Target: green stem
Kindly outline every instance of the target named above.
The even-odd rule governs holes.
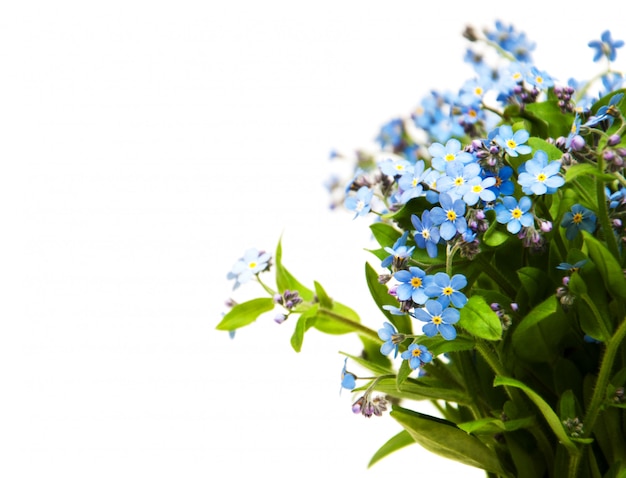
[[[495,280],[502,290],[512,299],[514,299],[517,293],[515,285],[510,282],[500,271],[491,264],[489,260],[485,259],[482,254],[476,255],[476,259],[484,268],[486,273]]]
[[[592,397],[583,422],[584,426],[584,437],[590,437],[594,426],[602,407],[606,392],[607,386],[617,352],[626,334],[626,317],[619,326],[612,337],[608,340],[603,358],[602,359],[598,376]]]
[[[367,336],[368,338],[372,339],[377,342],[382,343],[384,342],[378,336],[377,332],[365,326],[360,323],[339,314],[328,309],[320,307],[318,311],[318,314],[325,316],[343,324],[347,325],[355,330],[354,331],[361,335]]]
[[[621,264],[619,251],[613,230],[609,220],[607,200],[606,198],[604,182],[600,178],[596,178],[596,186],[598,213],[598,219],[602,228],[607,246],[609,250]],[[599,156],[598,163],[600,169],[602,166],[602,160]]]
[[[587,293],[584,293],[580,295],[581,298],[593,313],[594,318],[596,322],[600,328],[603,335],[603,341],[609,338],[611,334],[607,326],[595,304]]]

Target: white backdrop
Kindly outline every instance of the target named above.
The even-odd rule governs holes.
[[[615,38],[626,39],[619,1],[606,1],[581,13],[566,1],[537,7],[493,1],[455,2],[287,2],[114,1],[102,2],[5,2],[0,9],[1,224],[0,433],[0,475],[10,477],[168,477],[243,476],[260,473],[278,477],[351,473],[372,478],[414,469],[419,474],[482,476],[480,471],[442,460],[413,445],[365,471],[369,457],[399,429],[390,417],[368,419],[350,413],[350,393],[339,394],[340,350],[358,354],[357,339],[307,334],[301,355],[290,350],[291,322],[278,326],[268,317],[239,332],[234,340],[215,330],[229,296],[240,300],[261,290],[250,283],[233,295],[225,274],[249,246],[272,251],[282,233],[285,263],[302,282],[320,281],[335,298],[354,307],[373,329],[381,322],[367,296],[363,275],[368,239],[366,223],[343,211],[329,213],[323,183],[334,165],[326,159],[331,148],[348,151],[371,144],[381,125],[396,116],[407,115],[430,89],[458,88],[470,72],[462,60],[466,45],[461,33],[465,24],[489,28],[498,17],[536,40],[535,63],[559,79],[586,78],[600,70],[586,44],[608,27]],[[623,70],[625,50],[619,50],[618,63]]]

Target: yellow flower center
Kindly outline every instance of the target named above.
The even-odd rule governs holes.
[[[450,296],[454,291],[454,289],[449,286],[443,288],[442,293],[443,295]]]
[[[432,322],[437,325],[441,324],[442,323],[442,319],[441,316],[437,315],[432,317]]]
[[[459,186],[463,185],[465,181],[463,177],[457,177],[454,182],[455,186]]]
[[[582,222],[583,218],[583,214],[581,213],[575,213],[573,216],[573,223],[578,224],[579,224]]]
[[[403,171],[404,170],[404,166],[401,164],[397,164],[396,166],[395,164],[395,169],[399,171]]]
[[[455,221],[457,216],[455,212],[452,210],[448,210],[446,215],[448,220],[451,221]]]
[[[536,83],[541,84],[542,84],[544,80],[543,81],[543,77],[539,76],[538,75],[535,79]]]
[[[474,90],[475,95],[480,96],[483,94],[483,90],[482,87],[477,86]]]
[[[420,356],[422,352],[419,348],[414,348],[411,353],[413,357],[420,357]]]
[[[450,161],[452,161],[456,159],[456,156],[453,154],[449,153],[444,156],[444,159],[449,162]]]
[[[519,207],[517,207],[511,211],[512,217],[515,219],[519,219],[523,214],[523,213]]]
[[[416,178],[415,177],[412,181],[412,187],[416,187],[418,183],[418,179]]]
[[[422,284],[422,279],[418,277],[413,277],[410,282],[410,283],[412,287],[417,288],[421,286]]]
[[[430,235],[429,230],[423,230],[421,234],[424,239],[429,239],[430,237]]]
[[[253,268],[257,267],[257,263],[253,261],[249,263],[248,266],[251,269],[255,269]]]
[[[537,175],[536,179],[541,182],[544,182],[547,178],[547,176],[543,173],[541,173]]]
[[[508,139],[506,142],[507,147],[511,149],[515,149],[517,147],[517,143],[512,139]]]
[[[482,192],[483,188],[482,185],[478,184],[472,187],[472,191],[475,193],[479,193]]]

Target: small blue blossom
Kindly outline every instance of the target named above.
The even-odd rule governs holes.
[[[427,322],[422,329],[423,333],[429,337],[433,337],[439,333],[447,340],[453,340],[456,336],[456,330],[453,324],[459,321],[460,317],[460,312],[454,308],[444,307],[439,301],[433,300],[428,300],[423,308],[416,308],[414,311],[414,317],[420,321]]]
[[[340,393],[343,388],[350,390],[353,390],[356,385],[356,376],[350,372],[346,372],[347,362],[347,356],[344,361],[344,365],[341,372],[341,382]]]
[[[393,315],[397,315],[401,316],[406,314],[406,311],[405,311],[400,308],[396,306],[390,305],[383,305],[383,309],[388,311],[389,312]]]
[[[481,169],[479,164],[474,162],[465,165],[459,162],[456,161],[446,164],[446,175],[439,180],[439,191],[448,193],[454,200],[462,198],[469,188],[468,182],[474,178],[479,176]]]
[[[415,370],[421,367],[424,363],[428,363],[432,361],[433,356],[424,345],[413,343],[401,354],[401,358],[408,361],[409,365],[412,370]]]
[[[563,185],[565,181],[563,177],[559,174],[561,166],[560,161],[556,160],[549,163],[547,153],[541,150],[537,150],[533,158],[525,162],[522,169],[520,169],[518,177],[518,182],[522,187],[522,191],[526,194],[542,195],[547,193],[552,195],[557,188]]]
[[[387,247],[383,249],[391,255],[387,256],[381,263],[381,267],[389,267],[396,260],[400,260],[410,258],[416,246],[406,247],[406,241],[408,237],[408,231],[405,231],[399,239],[394,243],[393,248]]]
[[[519,199],[519,203],[513,196],[506,196],[502,198],[502,203],[497,204],[495,207],[497,223],[507,224],[507,229],[511,234],[516,234],[521,230],[522,226],[529,227],[533,225],[534,221],[534,217],[529,211],[532,205],[532,201],[526,195]]]
[[[559,270],[564,270],[569,272],[571,273],[576,272],[588,261],[585,259],[579,261],[574,264],[571,264],[564,262],[561,263],[555,268]]]
[[[404,124],[402,119],[396,118],[382,126],[379,134],[376,139],[382,148],[389,147],[396,148],[402,143],[404,131]]]
[[[532,150],[530,146],[524,144],[530,137],[529,133],[524,129],[519,129],[514,133],[510,125],[501,125],[498,129],[498,133],[495,138],[496,143],[502,147],[510,156],[515,157],[521,154],[522,155],[530,153]]]
[[[572,142],[574,142],[574,146],[582,141],[582,144],[584,144],[584,139],[579,135],[581,120],[577,112],[575,118],[565,142],[565,147],[569,150],[572,146]]]
[[[613,40],[610,31],[606,30],[601,35],[601,41],[595,40],[589,42],[588,46],[596,50],[593,59],[594,63],[598,61],[604,56],[610,61],[615,61],[616,55],[616,49],[620,48],[624,45],[624,41],[620,40]]]
[[[616,114],[617,106],[621,101],[624,95],[623,93],[619,93],[612,96],[608,104],[603,106],[599,108],[595,115],[590,117],[584,125],[587,126],[593,126],[605,120],[608,120],[609,124],[612,125],[614,118],[613,114]]]
[[[254,248],[250,248],[244,253],[243,257],[238,260],[227,275],[227,280],[235,279],[233,290],[238,288],[242,284],[248,282],[254,276],[268,268],[271,256],[268,252],[260,251]]]
[[[466,80],[460,89],[459,94],[459,101],[462,106],[472,106],[480,104],[482,102],[485,95],[491,88],[493,83],[491,79],[487,76]]]
[[[495,21],[496,31],[484,31],[488,39],[498,44],[500,47],[514,55],[517,60],[525,62],[531,62],[531,57],[530,52],[535,48],[535,44],[529,41],[524,32],[517,32],[512,25],[506,25],[499,20]]]
[[[426,286],[425,291],[426,295],[431,298],[435,298],[443,307],[447,307],[451,303],[458,308],[462,308],[467,302],[467,297],[459,290],[467,286],[467,278],[462,274],[456,274],[451,277],[447,274],[443,272],[437,272],[432,278]]]
[[[594,232],[596,228],[596,217],[594,213],[588,209],[585,208],[579,204],[574,204],[570,210],[564,214],[561,224],[561,227],[566,227],[566,238],[569,240],[573,240],[582,229],[590,233]]]
[[[626,203],[626,188],[620,187],[621,188],[612,193],[607,189],[606,193],[608,197],[609,203],[609,208],[614,209],[621,205]]]
[[[413,166],[409,161],[401,157],[397,157],[395,158],[388,158],[383,160],[378,163],[379,168],[383,174],[393,177],[405,174],[407,172],[412,172]]]
[[[360,216],[364,216],[368,214],[371,208],[371,201],[373,197],[373,191],[366,186],[361,186],[355,195],[347,197],[344,202],[344,205],[347,209],[355,212],[354,218]]]
[[[513,194],[515,185],[510,179],[513,173],[513,169],[509,166],[505,165],[500,168],[497,172],[485,171],[482,173],[484,177],[495,177],[495,184],[488,188],[497,196],[509,196]]]
[[[546,90],[554,85],[554,81],[548,73],[540,70],[533,66],[528,74],[525,78],[526,82],[535,87],[539,90]]]
[[[467,227],[467,222],[464,216],[465,212],[465,204],[461,199],[453,200],[449,194],[442,193],[438,196],[441,207],[433,207],[430,212],[430,217],[434,225],[440,226],[440,235],[445,241],[449,240],[458,233],[462,233],[466,231]]]
[[[428,150],[432,157],[431,162],[431,166],[438,171],[445,171],[447,164],[453,161],[459,161],[464,164],[474,161],[474,156],[470,153],[461,150],[461,144],[459,140],[452,138],[446,142],[445,147],[442,143],[435,142],[431,144]]]
[[[394,274],[394,278],[402,283],[396,289],[397,298],[401,301],[411,300],[418,304],[424,304],[428,298],[424,291],[430,280],[430,279],[423,270],[416,266],[412,266],[407,270],[400,270]]]
[[[382,328],[378,330],[378,335],[380,339],[384,341],[380,349],[381,354],[387,356],[391,351],[395,351],[394,358],[397,357],[398,353],[399,343],[395,343],[395,339],[397,335],[397,332],[394,326],[390,322],[385,322]]]
[[[401,192],[399,201],[403,204],[407,202],[412,198],[421,196],[423,193],[423,187],[422,183],[424,180],[426,174],[430,171],[429,169],[425,171],[425,164],[423,160],[418,160],[412,168],[401,175],[401,176],[398,180],[398,185]]]
[[[411,222],[415,228],[414,239],[418,247],[427,251],[429,257],[433,258],[437,257],[438,253],[437,245],[440,239],[440,232],[438,227],[434,225],[431,219],[429,210],[424,210],[421,221],[414,213],[411,217]]]
[[[429,168],[424,177],[424,182],[428,188],[426,192],[426,199],[429,203],[434,204],[439,203],[439,194],[438,181],[445,176],[444,172]]]
[[[463,201],[468,205],[473,206],[480,200],[487,202],[491,202],[496,199],[496,195],[490,188],[496,184],[496,177],[486,177],[484,178],[477,176],[467,181],[468,188],[463,197]]]

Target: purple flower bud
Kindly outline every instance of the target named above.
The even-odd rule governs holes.
[[[513,311],[516,312],[519,310],[519,305],[516,303],[511,303],[510,306]]]
[[[287,318],[285,314],[280,313],[275,316],[274,321],[278,324],[282,324]]]
[[[604,159],[605,160],[609,162],[613,161],[614,160],[616,156],[614,152],[611,150],[605,150],[602,155]]]
[[[496,312],[501,309],[501,308],[500,304],[494,302],[494,303],[489,304],[492,311]]]
[[[579,135],[575,135],[572,139],[570,144],[571,148],[575,151],[579,151],[583,149],[586,143],[585,142],[584,138],[583,138]]]
[[[620,135],[614,134],[608,138],[607,143],[610,146],[614,146],[620,143],[621,139]]]
[[[545,220],[541,220],[539,221],[540,225],[540,230],[545,233],[550,232],[552,229],[552,222],[550,221]]]
[[[278,304],[282,304],[283,302],[283,296],[279,294],[275,294],[273,297],[273,299],[274,303]]]
[[[570,276],[564,276],[562,280],[563,285],[567,287],[569,283],[570,279]]]

